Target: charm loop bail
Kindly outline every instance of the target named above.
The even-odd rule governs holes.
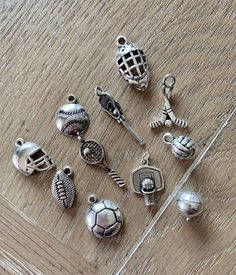
[[[73,171],[71,167],[70,166],[66,166],[63,168],[63,172],[68,176],[71,177],[73,175]]]
[[[25,142],[23,138],[17,138],[17,140],[15,142],[15,146],[17,147],[22,146]]]
[[[70,103],[77,103],[77,99],[73,94],[69,94],[67,98],[67,102]]]
[[[149,165],[150,154],[148,152],[144,153],[144,154],[141,161],[141,165]]]
[[[127,44],[127,38],[124,36],[121,35],[117,37],[117,46],[120,47],[126,44]]]
[[[93,204],[97,201],[97,199],[95,195],[94,194],[90,194],[92,195],[89,195],[88,199],[88,203],[92,205]]]

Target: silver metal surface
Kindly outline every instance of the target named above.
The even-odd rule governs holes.
[[[171,146],[171,150],[172,152],[175,156],[176,157],[182,160],[185,159],[191,159],[193,156],[195,152],[194,143],[193,145],[192,139],[186,136],[179,136],[175,138],[169,133],[166,133],[163,137],[163,142]]]
[[[57,172],[54,177],[52,181],[51,190],[53,198],[56,200],[60,207],[65,208],[70,208],[73,204],[75,196],[75,188],[73,183],[71,179],[72,173],[72,172],[71,168],[67,166],[62,170]]]
[[[76,99],[74,95],[69,95],[68,98],[68,104],[66,104],[60,107],[57,112],[56,117],[56,124],[59,131],[68,136],[79,136],[83,134],[88,128],[90,123],[90,119],[88,114],[84,108],[79,104],[78,104]]]
[[[127,39],[123,36],[119,36],[117,39],[117,52],[116,63],[119,70],[124,79],[127,80],[130,85],[140,91],[145,91],[147,88],[149,80],[149,71],[147,62],[145,54],[138,47],[133,44],[127,42]]]
[[[139,137],[132,129],[131,127],[127,122],[124,115],[121,107],[119,103],[108,93],[104,91],[101,87],[97,86],[95,89],[95,93],[99,98],[99,102],[103,110],[106,112],[118,122],[118,123],[122,123],[123,125],[131,134],[140,144],[140,145],[144,145],[145,144],[144,140]]]
[[[203,209],[203,202],[200,195],[198,193],[190,191],[184,191],[186,192],[181,192],[179,193],[176,201],[177,207],[179,211],[181,214],[182,215],[188,219],[186,220],[190,220],[191,218],[199,216],[202,213]]]
[[[175,81],[175,77],[169,74],[164,77],[161,87],[162,91],[164,100],[164,108],[163,106],[161,117],[157,120],[150,123],[150,128],[156,128],[160,127],[164,125],[168,127],[170,127],[174,125],[185,128],[187,127],[187,122],[184,120],[177,118],[174,113],[170,104],[170,97],[174,87]]]
[[[91,206],[87,212],[86,217],[86,223],[88,228],[92,234],[98,238],[106,238],[111,237],[115,235],[120,231],[121,227],[123,224],[123,219],[122,214],[120,210],[116,204],[111,201],[107,200],[104,200],[98,201],[94,195],[90,195],[88,200],[91,205]]]
[[[100,145],[97,141],[90,139],[83,141],[80,147],[80,155],[83,160],[87,163],[94,165],[99,165],[103,167],[108,173],[108,174],[115,182],[119,187],[122,187],[126,185],[123,179],[117,174],[115,170],[109,168],[105,160],[105,155],[104,150],[101,144]]]
[[[143,157],[141,162],[141,166],[134,170],[131,174],[131,182],[132,188],[135,193],[141,194],[144,196],[145,204],[146,205],[148,206],[155,205],[155,202],[154,193],[160,191],[164,189],[164,180],[161,172],[158,168],[150,166],[149,165],[149,154],[145,153]]]
[[[54,167],[54,163],[53,161],[47,153],[38,145],[32,142],[25,142],[23,139],[19,138],[16,141],[15,146],[16,144],[16,149],[12,157],[12,161],[14,166],[18,171],[27,176],[31,175],[35,171],[39,171],[39,172],[48,170]]]

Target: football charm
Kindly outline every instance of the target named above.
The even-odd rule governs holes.
[[[88,228],[95,237],[100,238],[106,238],[111,237],[115,235],[119,232],[121,227],[123,223],[123,219],[122,214],[118,206],[111,201],[107,200],[98,201],[94,195],[90,195],[92,196],[89,196],[88,201],[91,205],[91,206],[88,211],[86,217],[86,223]]]

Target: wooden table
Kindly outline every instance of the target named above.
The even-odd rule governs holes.
[[[177,0],[151,1],[42,1],[12,1],[2,0],[0,4],[1,12],[0,96],[1,111],[0,118],[1,128],[0,219],[1,274],[208,274],[236,274],[235,227],[236,164],[235,157],[236,152],[235,81],[236,62],[235,39],[236,1],[181,1]],[[85,136],[96,139],[104,145],[109,163],[126,179],[129,188],[125,191],[116,187],[104,170],[86,165],[78,155],[79,144],[77,140],[61,135],[55,125],[55,113],[58,107],[64,103],[68,93],[75,94],[90,114],[91,124]],[[59,208],[51,196],[50,185],[56,169],[43,173],[39,173],[27,178],[16,171],[11,162],[11,156],[15,148],[14,143],[17,137],[36,142],[48,151],[56,163],[58,170],[69,164],[75,171],[74,181],[77,192],[77,199],[72,208],[65,211]],[[177,115],[188,120],[189,127],[186,131],[174,126],[171,130],[173,135],[184,134],[191,136],[196,144],[196,155],[193,161],[179,161],[174,158],[169,149],[161,140],[163,135],[169,129],[151,130],[148,124],[161,111],[163,100],[159,87],[163,76],[170,72],[176,76],[176,84],[172,99],[173,107]],[[116,37],[122,34],[145,50],[150,65],[151,79],[148,91],[144,94],[131,89],[119,74],[115,65]],[[93,192],[100,198],[107,198],[118,203],[125,215],[125,226],[121,233],[112,239],[98,240],[88,232],[84,220],[88,205],[87,196]],[[129,183],[130,172],[139,165],[140,159],[147,150],[151,156],[151,164],[160,168],[163,172],[166,184],[163,194],[157,195],[158,203],[152,210],[144,206],[143,198],[132,193]],[[96,85],[104,86],[119,101],[130,124],[146,140],[146,148],[141,148],[123,127],[119,125],[100,109],[94,91]],[[205,211],[201,217],[188,223],[176,210],[175,199],[178,190],[191,189],[201,193],[204,199]]]

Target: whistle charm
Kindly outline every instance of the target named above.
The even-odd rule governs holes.
[[[144,52],[134,45],[135,44],[128,43],[126,37],[120,35],[117,39],[117,52],[116,63],[119,70],[124,79],[127,80],[130,85],[140,91],[145,91],[147,88],[149,80],[149,71],[148,66]]]
[[[143,157],[141,162],[141,166],[134,170],[131,175],[131,182],[132,188],[135,193],[141,194],[144,196],[145,204],[146,206],[150,206],[155,205],[155,202],[154,193],[160,191],[164,189],[164,181],[163,176],[161,172],[158,168],[150,166],[149,165],[149,154],[145,153]]]
[[[175,116],[169,101],[170,99],[171,94],[173,90],[175,82],[175,77],[171,75],[167,74],[163,79],[161,87],[164,99],[164,108],[163,106],[161,117],[156,121],[151,122],[150,124],[150,128],[156,128],[160,127],[164,125],[168,127],[175,125],[184,128],[188,127],[187,126],[187,122],[184,120],[180,119]]]
[[[127,122],[124,115],[121,107],[119,103],[108,93],[104,91],[101,87],[97,86],[95,89],[95,93],[99,98],[99,102],[103,110],[109,114],[112,117],[119,123],[122,123],[123,125],[137,141],[138,141],[140,145],[144,145],[145,144],[144,140],[139,137],[132,129],[131,127]]]

